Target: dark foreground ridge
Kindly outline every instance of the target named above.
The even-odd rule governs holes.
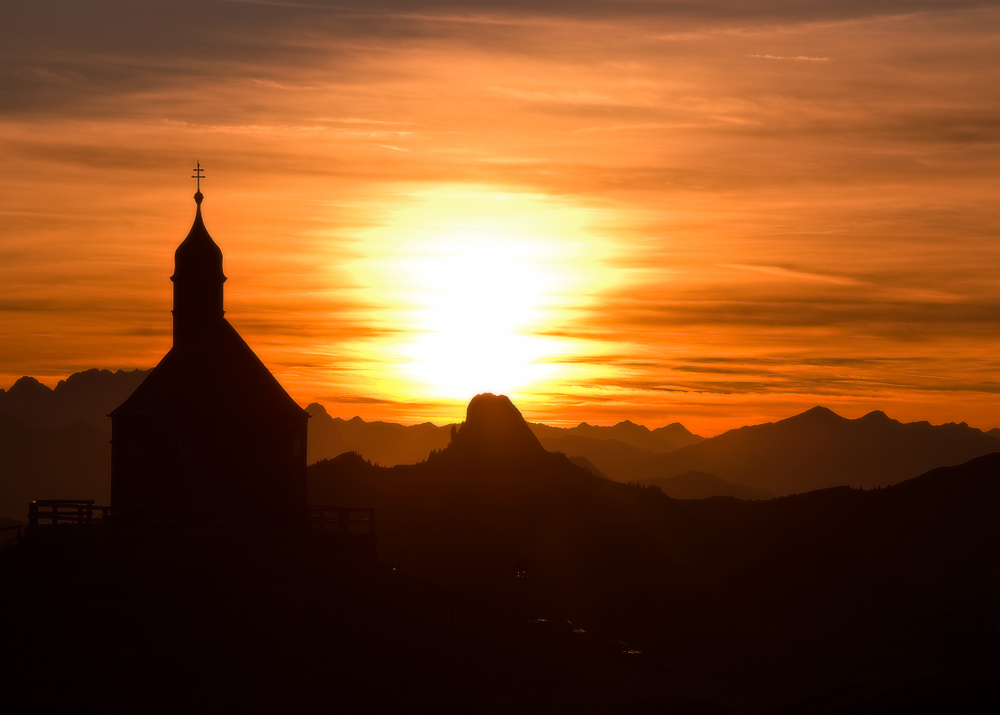
[[[70,709],[114,711],[525,712],[933,712],[996,709],[999,668],[1000,533],[994,519],[1000,505],[1000,453],[876,490],[837,488],[757,502],[728,498],[673,500],[654,488],[610,482],[539,446],[509,399],[481,394],[447,446],[420,464],[382,469],[351,453],[309,469],[310,502],[370,504],[378,515],[380,560],[360,559],[319,535],[292,530],[183,528],[40,530],[0,553],[0,612],[7,614],[3,672],[25,692],[42,692]]]
[[[617,650],[579,639],[569,631],[526,620],[397,571],[381,562],[353,560],[317,541],[280,533],[177,531],[169,533],[119,531],[57,541],[28,539],[17,548],[0,552],[0,608],[19,617],[6,621],[2,671],[18,693],[43,694],[66,710],[90,712],[570,712],[611,711],[622,702],[655,698],[655,685],[620,659]],[[675,698],[664,703],[685,711],[696,707]]]

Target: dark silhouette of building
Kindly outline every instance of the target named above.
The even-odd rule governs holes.
[[[173,347],[133,393],[110,414],[112,425],[111,511],[117,523],[246,524],[295,524],[307,519],[306,494],[307,412],[297,405],[223,315],[223,254],[206,229],[201,215],[202,194],[199,190],[194,196],[198,208],[190,232],[176,250],[173,280]]]

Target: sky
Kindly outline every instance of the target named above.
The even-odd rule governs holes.
[[[508,393],[528,418],[555,424],[637,422],[653,427],[678,421],[702,435],[792,415],[821,403],[850,418],[879,408],[898,420],[1000,427],[1000,6],[995,2],[896,1],[433,2],[3,0],[0,17],[0,388],[27,374],[51,385],[79,369],[152,367],[170,346],[172,253],[192,223],[195,161],[204,166],[205,222],[225,255],[227,316],[299,403],[322,402],[333,415],[405,422],[461,420],[469,397],[484,391]]]

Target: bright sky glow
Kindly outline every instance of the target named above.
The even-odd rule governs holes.
[[[562,206],[544,196],[503,193],[476,187],[451,186],[413,196],[406,207],[393,211],[383,226],[365,233],[357,249],[362,252],[352,269],[364,284],[363,295],[379,308],[374,318],[401,331],[380,342],[394,344],[397,351],[379,386],[390,398],[445,399],[463,403],[479,392],[490,391],[514,396],[531,394],[561,375],[560,357],[572,351],[566,341],[553,337],[569,310],[590,306],[595,292],[611,287],[616,273],[606,265],[610,247],[586,229],[587,211]]]
[[[31,0],[0,6],[0,388],[29,373],[51,384],[81,369],[151,367],[169,349],[172,252],[191,226],[194,161],[204,165],[205,222],[225,253],[227,316],[299,403],[323,402],[334,415],[405,421],[461,419],[472,392],[508,392],[529,419],[610,424],[627,418],[653,427],[678,420],[700,434],[782,418],[821,403],[849,417],[880,409],[899,419],[1000,426],[1000,220],[996,199],[1000,192],[1000,8],[974,0],[654,3],[439,2],[418,13],[390,0],[285,2]]]

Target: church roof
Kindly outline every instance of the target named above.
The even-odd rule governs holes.
[[[111,412],[110,417],[142,415],[157,416],[204,416],[271,415],[277,417],[302,417],[308,413],[296,404],[229,322],[224,319],[219,328],[200,341],[171,349],[125,402]]]
[[[173,281],[185,274],[191,274],[226,281],[222,268],[223,256],[221,249],[215,242],[207,230],[202,216],[201,207],[203,196],[199,191],[195,196],[196,206],[196,215],[189,233],[177,248],[175,252],[175,275],[171,277]]]

